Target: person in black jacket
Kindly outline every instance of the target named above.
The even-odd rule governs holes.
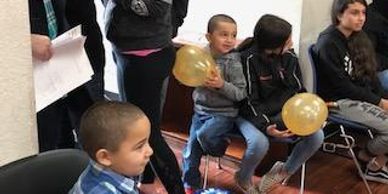
[[[282,108],[286,101],[297,93],[305,92],[305,88],[302,84],[301,75],[298,59],[291,49],[292,43],[291,33],[292,29],[291,25],[285,20],[273,15],[264,15],[260,19],[255,27],[253,40],[241,49],[243,50],[241,54],[244,73],[247,80],[247,86],[248,97],[242,105],[240,109],[240,114],[243,119],[238,120],[238,126],[242,132],[248,130],[258,133],[264,133],[268,136],[274,138],[296,138],[285,126],[281,117]],[[298,170],[304,162],[308,160],[320,147],[323,141],[324,136],[321,129],[316,132],[306,137],[301,137],[299,141],[293,149],[291,154],[285,163],[279,161],[275,163],[271,170],[262,178],[260,185],[256,186],[256,190],[265,193],[272,189],[274,185],[281,183]],[[251,130],[254,126],[258,130]],[[245,123],[250,123],[250,125],[242,125]],[[265,139],[260,139],[260,141],[268,141]],[[262,152],[258,149],[257,152]]]
[[[93,102],[84,84],[71,92],[67,94],[67,96],[58,100],[37,113],[38,131],[39,151],[41,152],[54,149],[63,148],[73,148],[75,145],[73,130],[78,128],[80,119],[82,114]],[[30,19],[32,52],[33,58],[43,61],[49,60],[52,57],[51,40],[57,36],[70,29],[68,21],[65,15],[66,13],[66,0],[54,0],[48,1],[51,5],[56,16],[52,18],[55,22],[55,33],[49,30],[49,26],[47,21],[46,10],[43,0],[29,0]]]
[[[368,164],[365,172],[365,176],[368,180],[381,182],[388,184],[388,170],[386,166],[388,149],[388,101],[384,96],[379,81],[377,80],[375,68],[376,64],[375,54],[370,42],[362,32],[362,28],[365,21],[365,14],[367,5],[364,0],[334,0],[332,10],[332,24],[320,34],[314,50],[314,55],[317,73],[317,92],[325,101],[334,102],[331,111],[338,113],[346,119],[360,123],[370,127],[375,134],[374,138],[368,141],[366,148],[361,150],[357,155],[360,161]]]
[[[96,8],[93,0],[66,0],[66,5],[65,12],[66,18],[70,26],[73,27],[81,24],[82,30],[82,34],[87,37],[85,44],[85,49],[94,72],[94,74],[89,82],[86,83],[86,87],[89,91],[90,95],[94,101],[104,101],[104,78],[105,56],[105,50],[103,44],[102,38],[102,34],[99,26],[97,22],[96,13]]]
[[[117,66],[119,93],[122,100],[135,104],[142,109],[151,121],[151,135],[149,141],[154,153],[150,160],[158,175],[169,194],[181,194],[185,192],[181,178],[181,172],[174,154],[162,136],[160,128],[160,120],[161,93],[163,81],[170,74],[175,58],[175,50],[172,44],[171,37],[172,26],[171,23],[171,12],[172,0],[111,0],[106,3],[105,15],[106,21],[106,35],[108,40],[111,41],[115,60]],[[151,183],[153,180],[150,164],[145,170],[143,183]]]
[[[378,68],[379,73],[378,76],[384,89],[384,90],[388,91],[388,10],[387,12],[388,6],[388,0],[373,0],[373,2],[367,6],[367,19],[363,29],[365,30],[372,42],[376,51],[377,57],[377,61],[379,65]]]

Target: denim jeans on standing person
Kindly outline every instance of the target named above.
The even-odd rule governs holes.
[[[240,170],[236,172],[236,177],[240,180],[237,180],[241,183],[251,183],[251,179],[254,174],[255,170],[258,165],[262,160],[266,154],[269,148],[269,143],[268,139],[265,134],[264,134],[248,121],[242,118],[243,117],[238,117],[236,121],[236,125],[240,132],[243,136],[245,140],[247,147],[244,153],[240,166]]]
[[[383,88],[385,92],[388,92],[388,69],[386,70],[384,70],[380,72],[378,72],[378,77]]]
[[[195,113],[192,118],[192,123],[190,129],[190,135],[186,146],[183,151],[183,181],[186,188],[191,188],[195,189],[200,188],[201,182],[201,175],[199,169],[201,159],[202,155],[207,154],[218,156],[223,155],[225,151],[228,144],[226,138],[226,134],[233,129],[233,125],[236,117],[229,117],[214,115],[207,115]]]

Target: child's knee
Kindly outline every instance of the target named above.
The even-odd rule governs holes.
[[[258,155],[266,154],[269,148],[269,143],[268,139],[264,136],[265,138],[254,137],[247,141],[247,147],[248,151],[252,152],[253,154]]]
[[[319,147],[321,146],[324,140],[324,135],[323,130],[319,129],[321,130],[319,130],[313,134],[308,137],[311,138],[310,140],[313,145]]]

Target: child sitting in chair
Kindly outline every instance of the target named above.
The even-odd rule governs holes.
[[[135,194],[139,193],[137,187],[137,181],[135,177],[139,176],[144,170],[145,166],[149,161],[150,157],[153,153],[148,141],[150,134],[150,123],[144,112],[134,105],[128,103],[114,102],[102,102],[94,105],[87,110],[83,115],[80,128],[80,137],[83,148],[88,154],[90,158],[90,163],[80,176],[77,182],[69,193],[74,194],[89,193],[126,193]]]
[[[186,194],[195,192],[193,191],[199,188],[201,183],[199,167],[202,155],[207,154],[215,156],[222,156],[224,153],[229,142],[226,135],[229,131],[233,129],[234,122],[238,114],[238,102],[246,97],[246,92],[245,90],[246,84],[242,70],[242,66],[240,62],[240,55],[236,52],[231,52],[234,48],[236,44],[237,27],[234,19],[229,16],[223,14],[219,14],[212,17],[208,23],[208,32],[206,37],[209,42],[207,49],[215,60],[218,68],[212,75],[207,78],[204,85],[196,88],[193,93],[194,109],[190,131],[190,137],[183,153],[183,178]]]

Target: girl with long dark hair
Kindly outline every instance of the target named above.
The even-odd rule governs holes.
[[[268,148],[268,141],[266,136],[279,139],[296,138],[295,135],[287,131],[280,114],[283,106],[287,100],[296,94],[305,91],[304,87],[301,80],[301,74],[298,59],[291,49],[293,43],[291,38],[292,26],[287,21],[276,16],[267,14],[261,17],[255,27],[253,40],[252,38],[249,44],[245,42],[241,52],[244,73],[247,80],[247,88],[248,98],[244,101],[240,111],[241,118],[237,120],[238,127],[243,134],[248,131],[260,138],[253,141],[258,142],[266,142],[267,146],[255,151],[265,154]],[[266,193],[273,189],[275,185],[285,182],[292,175],[318,150],[322,143],[324,136],[322,130],[316,132],[306,137],[300,137],[286,162],[279,161],[275,163],[270,171],[265,174],[261,180],[260,184],[255,186],[255,190],[261,193]],[[253,151],[249,149],[251,141],[247,140],[248,148],[246,152]]]
[[[339,114],[348,120],[354,121],[365,125],[371,128],[375,135],[374,139],[368,141],[366,147],[356,154],[359,160],[367,166],[365,170],[365,176],[368,180],[381,182],[388,184],[388,170],[386,166],[388,158],[384,155],[388,153],[388,116],[386,111],[388,110],[388,101],[385,97],[379,82],[376,76],[376,60],[374,52],[370,42],[362,31],[362,28],[366,18],[366,9],[367,3],[363,0],[334,0],[332,10],[332,24],[320,34],[315,49],[315,55],[317,75],[317,90],[319,95],[326,101],[331,101],[338,106],[330,110]]]

